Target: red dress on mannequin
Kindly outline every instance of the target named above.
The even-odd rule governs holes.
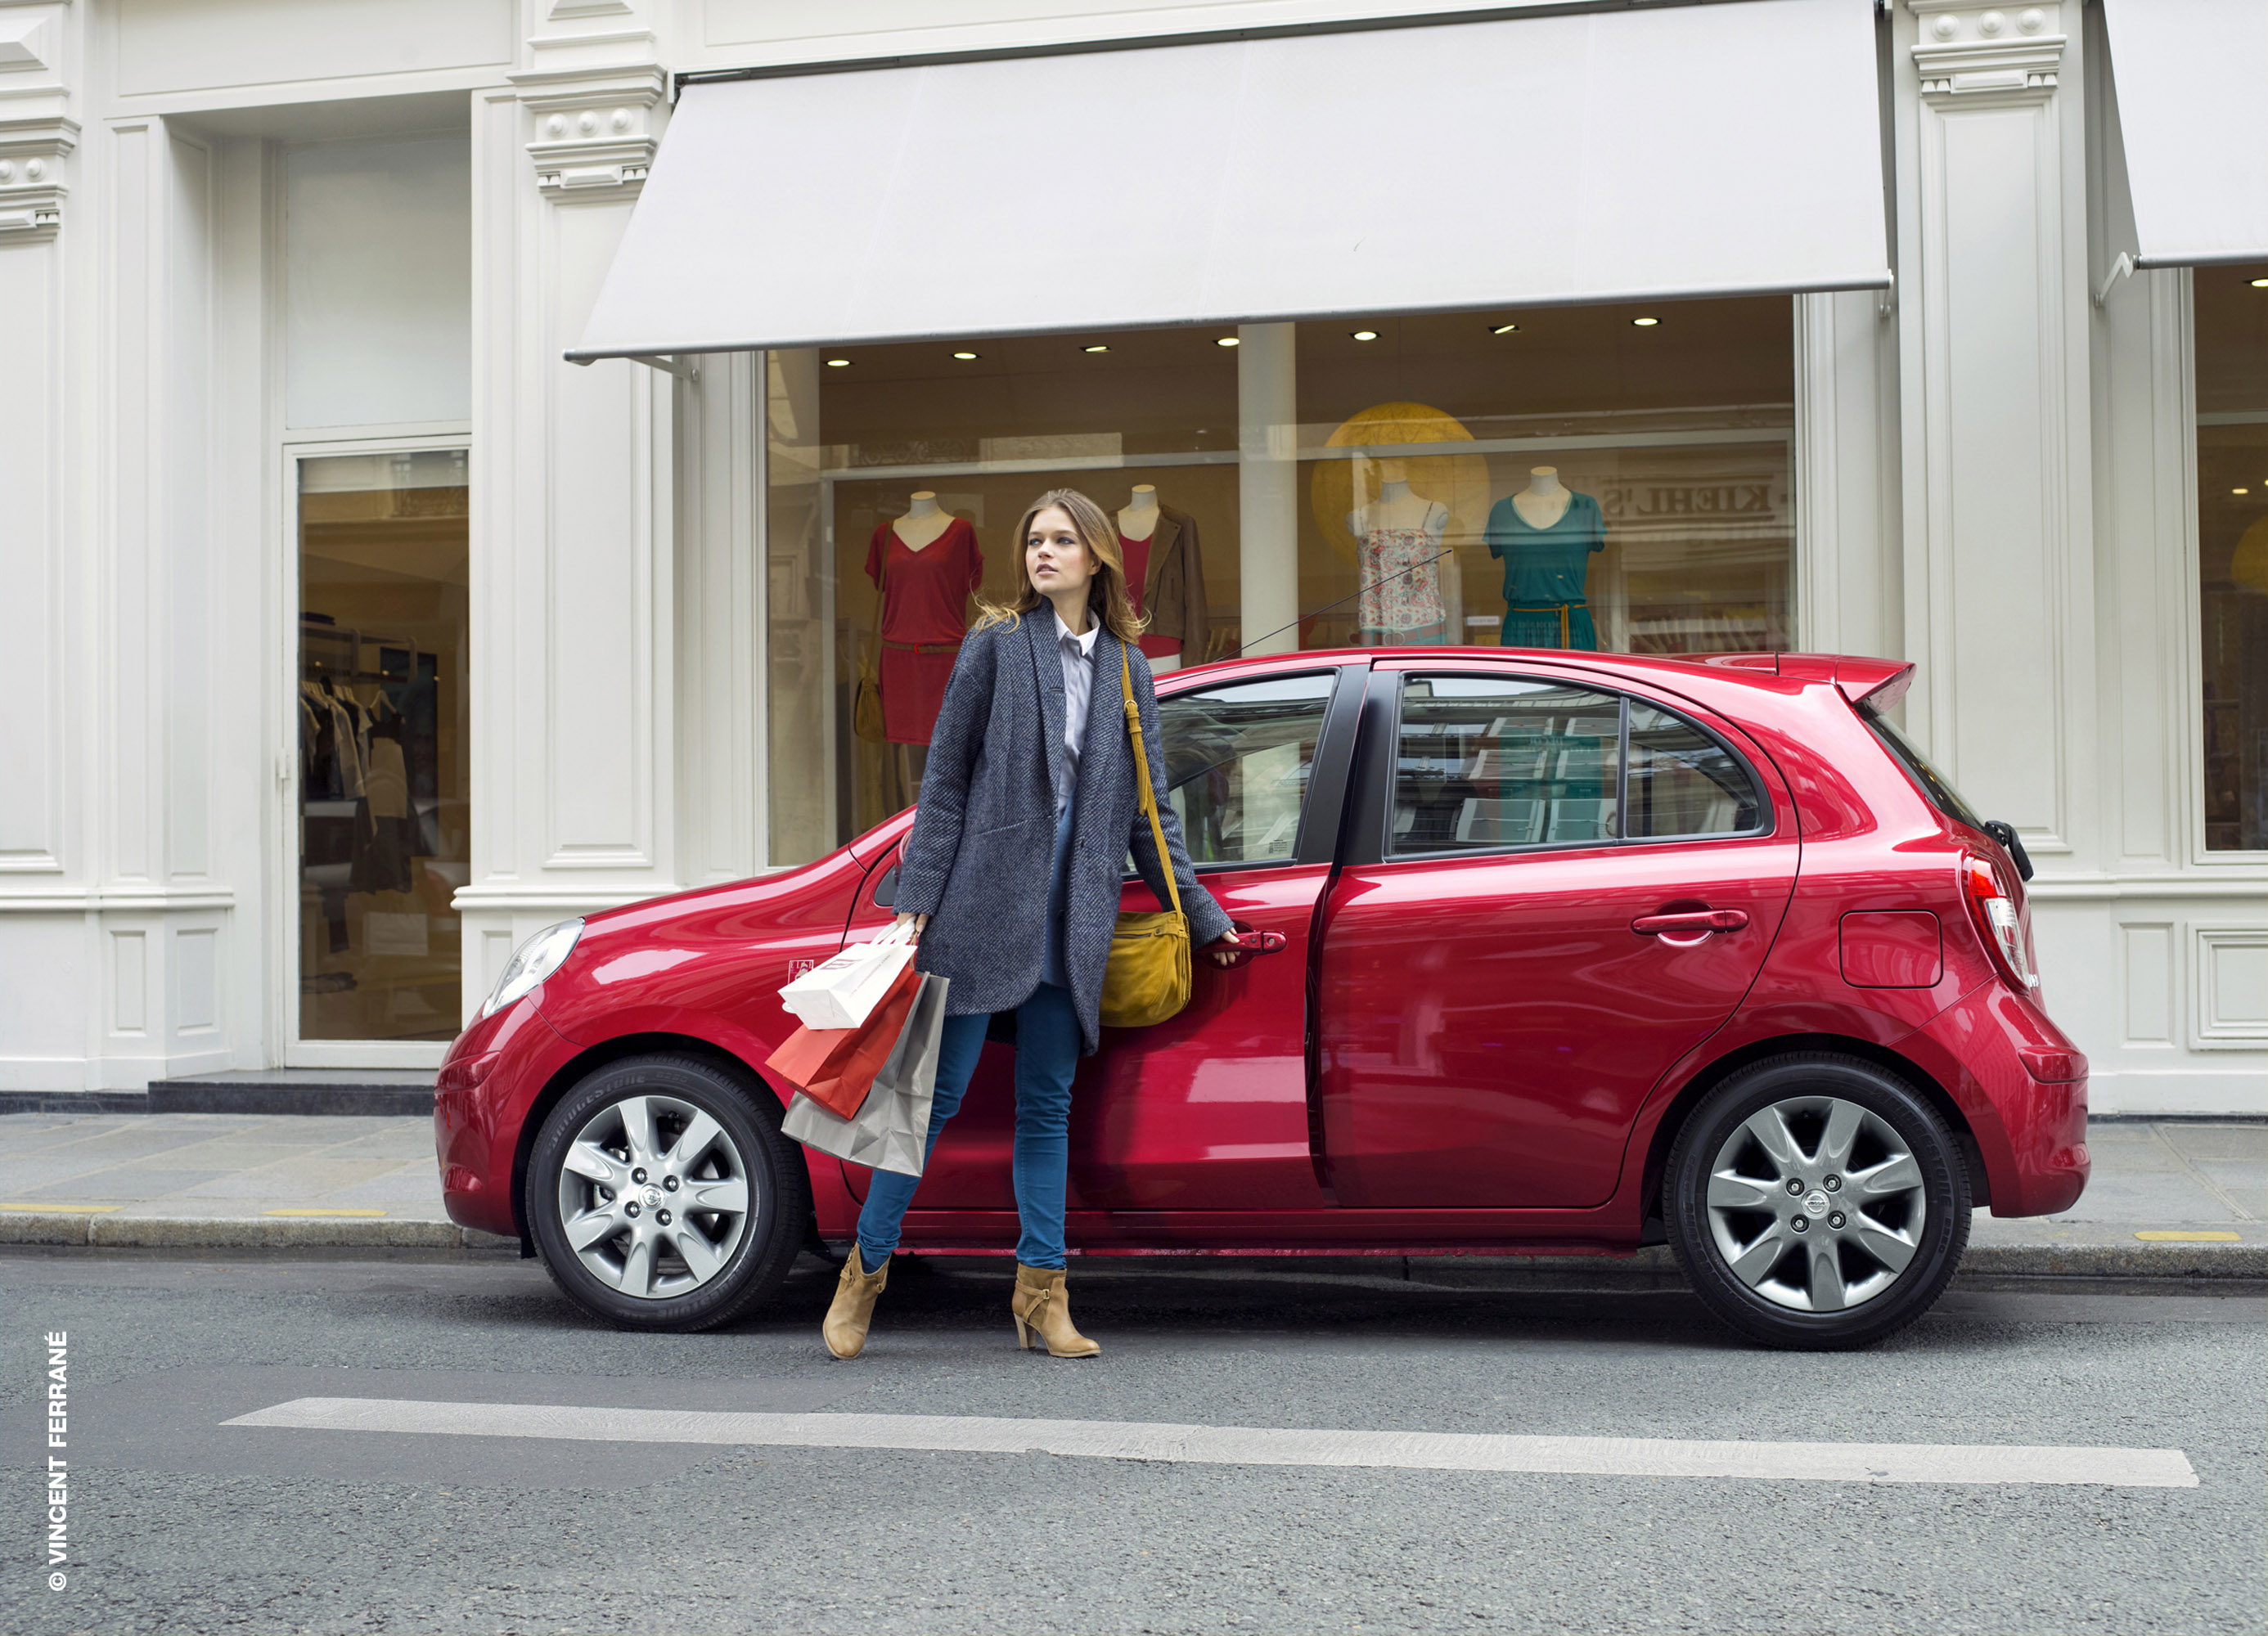
[[[1155,535],[1138,540],[1128,539],[1122,532],[1120,536],[1122,560],[1130,598],[1137,613],[1146,613],[1145,596],[1151,547]],[[1145,635],[1138,640],[1138,648],[1150,657],[1177,657],[1182,651],[1182,642],[1178,636]]]
[[[873,534],[865,572],[884,591],[878,675],[887,742],[928,745],[967,624],[967,599],[981,587],[983,562],[975,531],[966,519],[954,517],[940,537],[915,552],[886,521]]]

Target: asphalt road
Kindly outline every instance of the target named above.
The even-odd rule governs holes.
[[[718,1335],[652,1338],[593,1327],[529,1265],[164,1260],[76,1254],[0,1257],[7,1362],[0,1418],[10,1508],[0,1630],[415,1632],[2258,1631],[2268,1625],[2268,1300],[2252,1296],[1955,1292],[1914,1331],[1865,1354],[1768,1354],[1734,1342],[1683,1294],[1575,1295],[1423,1288],[1351,1276],[1073,1275],[1076,1313],[1106,1353],[1091,1363],[1017,1353],[1005,1314],[1006,1270],[894,1276],[866,1357],[835,1364],[815,1336],[831,1279],[806,1270],[774,1314]],[[1015,1453],[637,1442],[221,1425],[232,1417],[309,1397],[860,1415],[963,1415],[1251,1427],[1804,1442],[2091,1445],[2182,1451],[2197,1486],[1854,1481],[1219,1464]],[[49,1589],[44,1552],[45,1332],[68,1332],[70,1556],[63,1590]]]

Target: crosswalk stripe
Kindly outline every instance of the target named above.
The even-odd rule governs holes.
[[[775,1413],[313,1397],[293,1399],[222,1422],[233,1427],[666,1443],[705,1443],[1056,1456],[1189,1464],[1348,1467],[1649,1477],[1734,1478],[1889,1483],[2078,1484],[2147,1487],[2197,1487],[2199,1479],[2182,1450],[2128,1448],[1749,1442],[1222,1427],[1159,1423],[850,1413]]]

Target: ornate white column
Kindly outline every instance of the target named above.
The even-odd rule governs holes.
[[[1985,815],[2014,824],[2045,873],[2069,872],[2096,846],[2084,160],[2075,0],[2000,8],[1954,0],[1908,0],[1899,24],[1898,187],[1905,642],[1921,673],[1906,707],[1907,722]]]
[[[84,1084],[99,1021],[92,1015],[101,943],[93,926],[83,785],[92,766],[84,748],[93,724],[80,681],[86,679],[85,539],[74,499],[74,474],[84,451],[71,435],[93,364],[89,252],[98,237],[80,231],[77,192],[81,131],[73,86],[82,16],[70,4],[0,5],[0,697],[9,701],[0,712],[0,967],[12,993],[0,1031],[0,1088],[58,1089]]]
[[[456,898],[465,919],[468,1016],[519,938],[553,921],[672,890],[674,877],[674,607],[671,396],[666,378],[631,363],[565,363],[645,177],[666,114],[666,75],[658,64],[588,63],[622,43],[611,33],[597,40],[533,41],[535,66],[512,76],[512,90],[481,93],[475,106],[475,246],[473,880]]]

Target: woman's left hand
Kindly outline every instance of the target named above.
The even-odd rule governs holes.
[[[1237,960],[1241,946],[1237,933],[1232,929],[1225,934],[1206,950],[1219,966],[1228,967]]]

